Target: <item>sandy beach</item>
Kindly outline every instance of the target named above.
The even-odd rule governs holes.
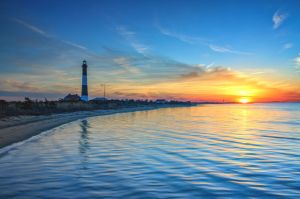
[[[26,116],[10,117],[0,120],[0,149],[7,146],[27,139],[40,133],[45,131],[67,123],[78,119],[95,116],[106,115],[120,113],[131,112],[138,111],[151,110],[159,108],[173,107],[175,106],[165,106],[151,106],[128,108],[114,109],[106,110],[84,111],[75,112],[69,113],[48,115],[34,116]]]

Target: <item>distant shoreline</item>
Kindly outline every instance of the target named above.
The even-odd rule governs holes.
[[[57,114],[36,116],[23,116],[4,118],[0,121],[0,149],[8,146],[12,144],[20,142],[30,138],[43,132],[67,123],[80,119],[96,116],[108,115],[120,113],[125,113],[130,112],[152,110],[162,108],[185,107],[189,107],[194,105],[159,105],[153,106],[144,106],[125,108],[111,109],[103,110],[81,111],[74,112],[70,113]]]

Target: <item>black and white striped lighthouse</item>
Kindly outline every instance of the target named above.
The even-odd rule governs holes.
[[[88,68],[86,60],[84,60],[82,66],[82,87],[81,100],[86,101],[88,101],[88,89],[87,74],[87,66]]]

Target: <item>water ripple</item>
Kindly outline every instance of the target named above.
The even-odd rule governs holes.
[[[76,121],[52,130],[26,142],[21,145],[12,147],[0,156],[0,198],[143,198],[297,198],[300,194],[300,147],[299,143],[300,137],[299,125],[300,117],[300,111],[295,104],[278,104],[272,105],[209,105],[196,107],[164,109],[97,117]]]

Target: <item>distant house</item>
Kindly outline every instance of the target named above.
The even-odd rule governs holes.
[[[81,97],[79,95],[75,94],[68,94],[68,95],[64,97],[63,101],[72,102],[76,102],[81,101]]]
[[[154,102],[158,104],[163,104],[167,103],[167,100],[163,99],[158,99]]]
[[[91,100],[92,101],[97,102],[101,102],[109,100],[108,99],[104,97],[97,97]]]

